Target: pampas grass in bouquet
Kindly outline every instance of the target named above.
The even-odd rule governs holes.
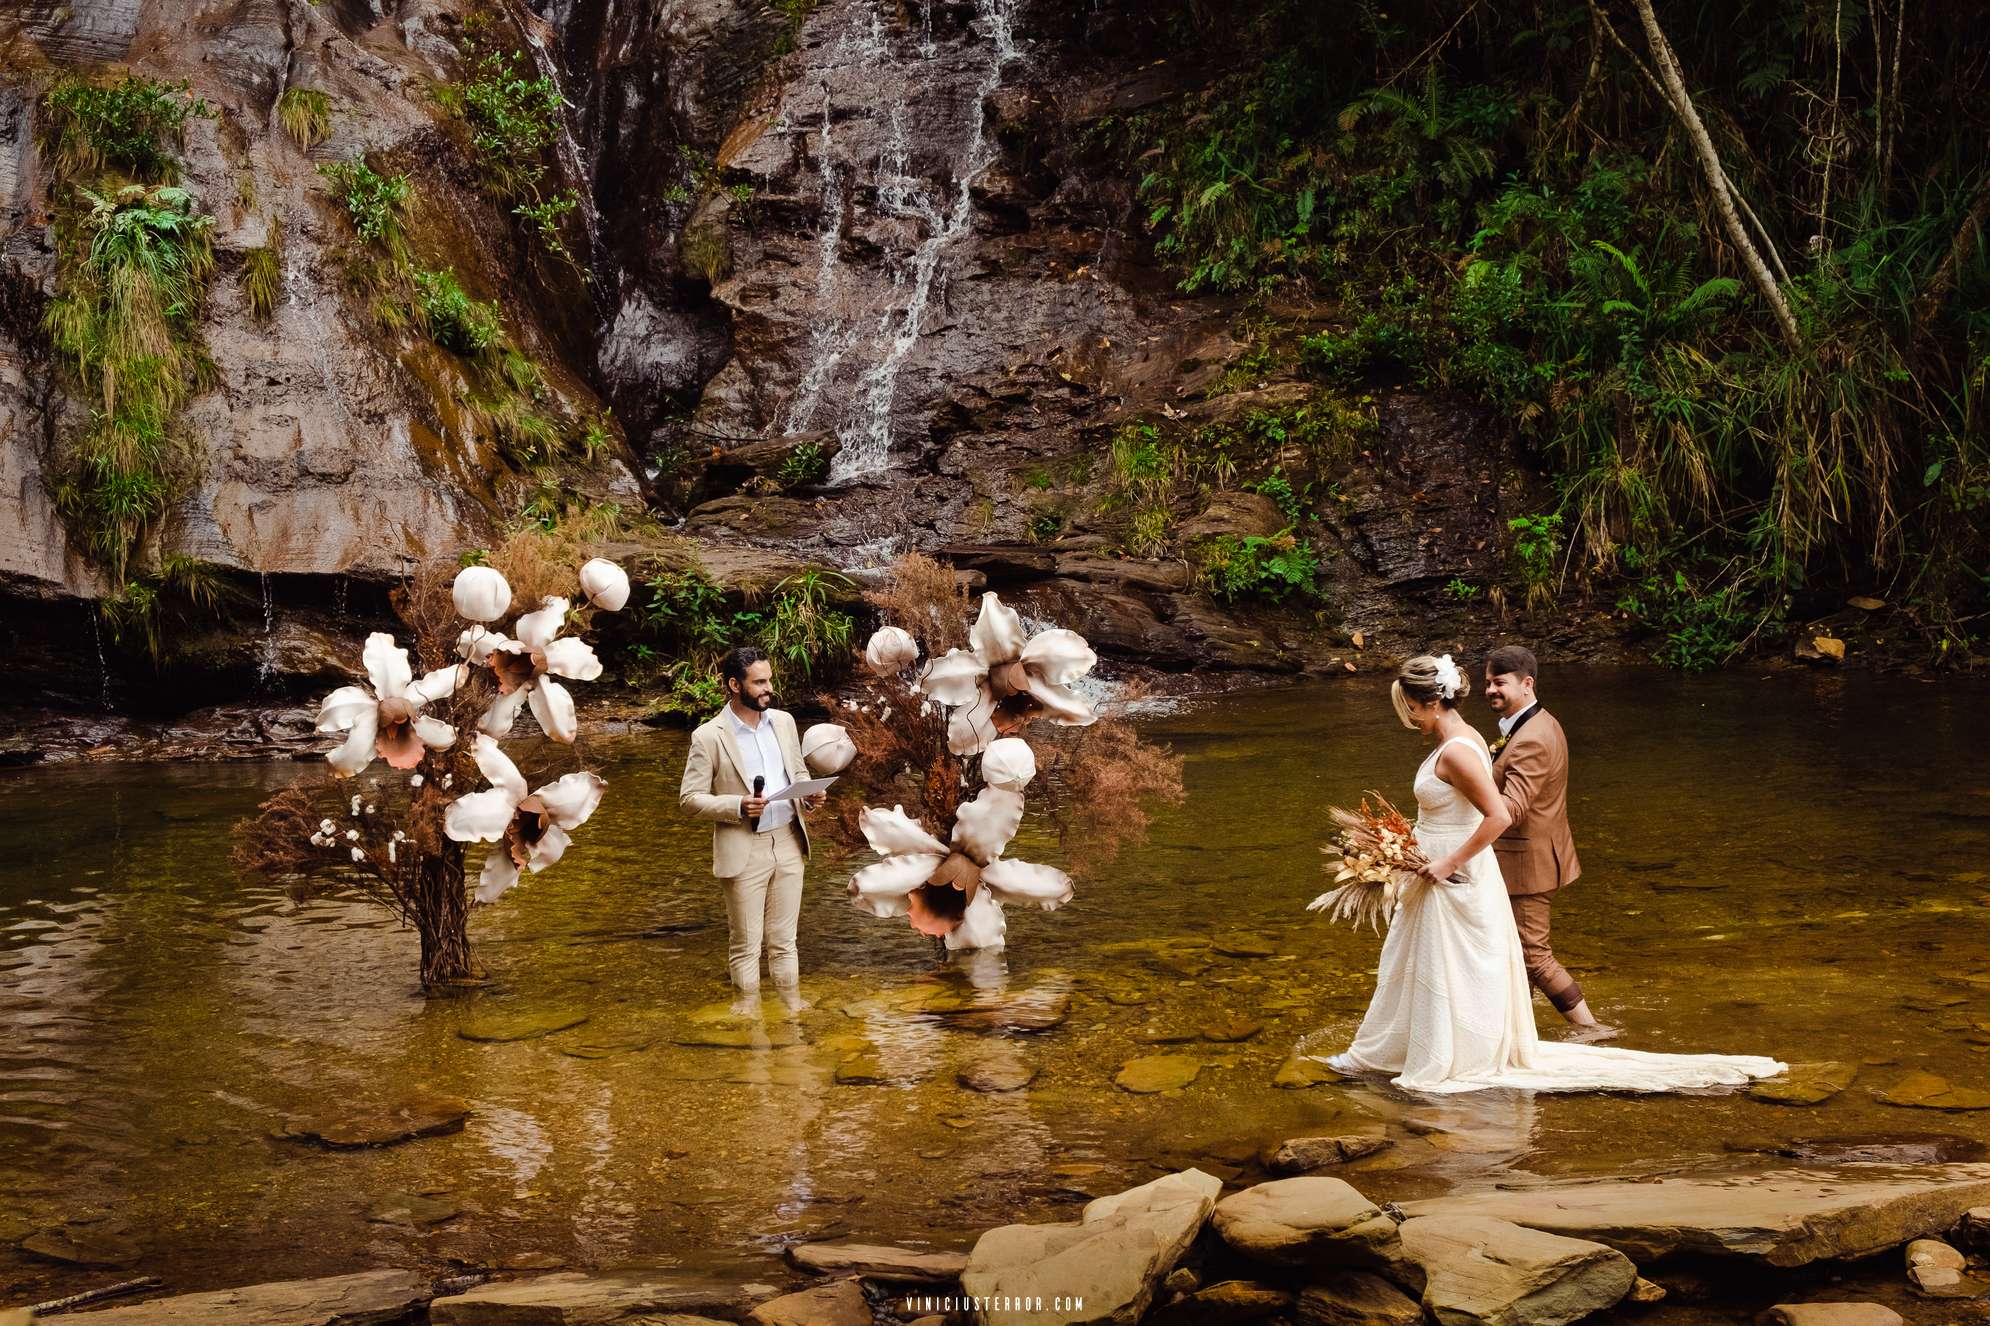
[[[1325,911],[1330,922],[1349,921],[1357,928],[1365,924],[1378,933],[1408,889],[1423,879],[1417,872],[1429,863],[1415,841],[1413,826],[1386,798],[1371,790],[1355,811],[1330,806],[1330,817],[1342,829],[1334,844],[1320,849],[1330,858],[1326,868],[1334,871],[1334,887],[1308,903],[1308,910]]]

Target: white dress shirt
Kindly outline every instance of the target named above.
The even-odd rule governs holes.
[[[729,705],[727,709],[744,765],[741,771],[750,789],[756,775],[765,778],[762,796],[772,796],[788,787],[790,782],[774,725],[765,712],[761,713],[757,724],[750,724],[741,718],[736,708]],[[791,822],[794,817],[794,805],[790,799],[769,804],[758,819],[757,832],[767,833]]]
[[[1538,700],[1518,712],[1502,718],[1497,721],[1502,736],[1509,736],[1514,728],[1524,716],[1539,706]]]

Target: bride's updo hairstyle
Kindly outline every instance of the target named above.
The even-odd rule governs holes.
[[[1408,708],[1408,701],[1454,709],[1470,692],[1469,679],[1448,655],[1440,657],[1422,654],[1403,663],[1391,687],[1392,704],[1399,719],[1405,727],[1414,730],[1418,727]]]

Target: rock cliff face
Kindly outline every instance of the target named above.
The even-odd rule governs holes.
[[[1325,599],[1303,611],[1229,607],[1202,591],[1187,560],[1134,559],[1094,462],[1124,423],[1162,417],[1188,427],[1291,406],[1310,390],[1283,371],[1209,390],[1244,351],[1230,305],[1179,295],[1142,239],[1130,184],[1086,155],[1087,130],[1205,82],[1191,54],[1163,50],[1133,0],[788,0],[538,0],[500,15],[538,69],[554,74],[569,104],[557,168],[582,199],[567,233],[576,266],[546,262],[504,210],[479,193],[462,131],[434,94],[461,69],[460,40],[473,0],[11,0],[0,9],[0,594],[58,604],[19,619],[82,621],[61,603],[108,591],[57,515],[52,474],[63,437],[86,418],[36,330],[57,278],[38,98],[62,71],[130,70],[191,84],[217,114],[190,122],[180,154],[184,181],[214,218],[218,267],[201,327],[216,378],[181,414],[200,463],[147,549],[279,578],[271,617],[326,605],[336,584],[384,584],[420,557],[486,542],[532,483],[447,405],[422,347],[374,326],[343,275],[355,238],[316,167],[364,153],[415,180],[426,238],[474,295],[499,301],[508,331],[567,400],[612,405],[619,429],[606,453],[557,477],[562,489],[682,516],[690,534],[857,569],[909,548],[946,552],[1127,657],[1175,669],[1208,663],[1282,670],[1337,662],[1353,629],[1386,630],[1403,599],[1497,559],[1507,472],[1482,420],[1442,401],[1389,392],[1365,408],[1373,433],[1349,459],[1321,528]],[[1167,514],[1179,531],[1271,535],[1285,522],[1264,498],[1202,487]],[[277,98],[294,87],[328,94],[331,137],[304,151],[278,126]],[[249,316],[244,255],[281,244],[281,295],[268,322]],[[798,445],[828,462],[827,474],[777,484],[767,476]]]

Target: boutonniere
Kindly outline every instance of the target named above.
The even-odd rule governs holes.
[[[1488,749],[1490,754],[1497,757],[1507,744],[1510,739],[1510,735],[1501,735],[1489,744]]]

